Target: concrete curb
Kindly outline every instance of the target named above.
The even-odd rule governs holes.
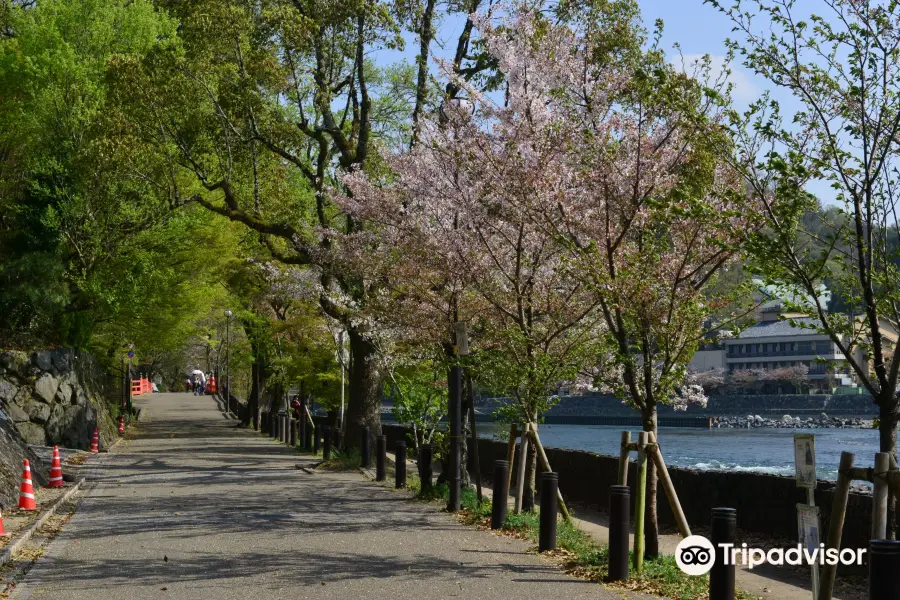
[[[108,453],[110,452],[122,442],[126,438],[119,436],[115,442],[114,442],[109,446],[102,449],[101,449],[99,453]]]
[[[11,561],[15,553],[32,537],[35,532],[43,526],[61,505],[69,500],[81,487],[85,483],[85,478],[81,478],[75,485],[60,498],[29,527],[16,539],[12,541],[5,547],[0,555],[0,565],[4,565]]]

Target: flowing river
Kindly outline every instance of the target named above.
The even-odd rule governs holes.
[[[660,428],[660,445],[667,464],[700,469],[741,471],[794,475],[793,433],[815,433],[818,478],[835,480],[841,451],[849,451],[856,454],[856,466],[872,466],[878,447],[878,431],[870,429],[720,429]],[[545,425],[540,425],[541,442],[548,447],[575,449],[617,456],[622,426],[568,425]],[[497,424],[479,423],[480,435],[495,436],[499,430]],[[637,437],[636,428],[632,434],[632,440]]]

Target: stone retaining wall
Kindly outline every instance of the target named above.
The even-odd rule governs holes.
[[[796,504],[806,502],[806,491],[797,489],[794,478],[774,475],[741,472],[705,471],[675,467],[668,468],[690,526],[708,526],[712,507],[728,507],[737,509],[738,526],[742,531],[790,540],[797,540]],[[617,482],[618,458],[584,451],[546,448],[549,462],[559,476],[559,487],[568,501],[606,512],[608,508],[609,487]],[[851,492],[844,528],[843,547],[863,548],[868,546],[872,500],[870,495]],[[492,476],[495,460],[506,459],[506,443],[483,438],[478,441],[482,476],[489,480]],[[834,486],[833,482],[820,481],[815,497],[817,505],[821,507],[823,532],[827,531]],[[675,522],[661,485],[658,492],[660,524],[674,526]],[[383,424],[382,429],[388,440],[388,448],[392,449],[396,441],[407,437],[404,426]],[[635,465],[631,462],[629,480],[634,495]],[[408,456],[415,458],[411,449]]]
[[[12,423],[25,443],[35,445],[58,445],[69,448],[88,449],[94,426],[100,429],[101,445],[107,445],[116,439],[115,425],[105,398],[108,384],[107,375],[91,357],[66,348],[30,353],[10,351],[0,354],[0,417]]]

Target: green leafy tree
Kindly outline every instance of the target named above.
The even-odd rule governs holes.
[[[900,28],[896,2],[840,0],[825,3],[813,14],[792,0],[759,0],[728,3],[706,0],[733,20],[736,37],[728,42],[749,69],[790,94],[800,107],[791,115],[782,115],[780,104],[765,95],[744,114],[733,114],[732,124],[738,147],[735,163],[745,178],[747,192],[764,206],[765,227],[749,240],[757,267],[768,282],[789,285],[805,292],[812,300],[812,313],[820,321],[816,329],[832,338],[853,373],[879,407],[880,449],[896,458],[898,407],[897,387],[900,363],[895,356],[895,334],[900,318],[900,276],[896,241],[898,197],[898,136],[900,132],[900,98],[896,83],[900,77]],[[837,205],[824,212],[816,229],[809,227],[809,214],[819,212],[819,199],[810,190],[810,184],[829,185]],[[842,312],[832,312],[818,293],[818,284],[827,279],[842,295]]]

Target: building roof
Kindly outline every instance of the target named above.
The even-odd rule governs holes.
[[[803,324],[815,327],[819,327],[820,323],[819,319],[811,317],[806,317],[802,318],[795,318],[790,321],[784,320],[757,323],[747,328],[740,332],[736,339],[743,339],[769,337],[790,336],[805,336],[822,335],[816,329],[792,326],[791,321],[795,322],[799,325]]]

